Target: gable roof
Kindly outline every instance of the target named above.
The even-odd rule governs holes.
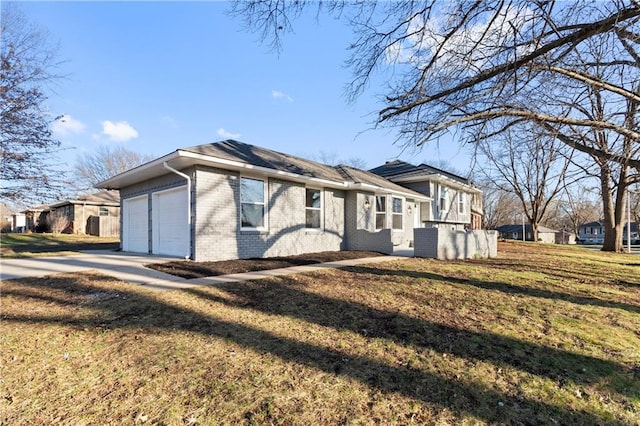
[[[256,146],[233,140],[227,140],[219,142],[201,145],[181,149],[179,150],[232,161],[237,161],[246,164],[304,176],[337,181],[341,181],[343,178],[339,172],[333,167],[310,160]]]
[[[369,171],[395,182],[405,182],[430,180],[446,182],[455,186],[461,186],[468,190],[476,192],[481,192],[476,188],[471,180],[447,171],[422,163],[416,166],[400,160],[394,160],[372,169]]]
[[[120,195],[118,191],[100,191],[95,193],[83,195],[75,199],[70,199],[50,204],[45,208],[55,208],[70,204],[100,205],[109,206],[120,206]]]
[[[117,189],[169,173],[164,167],[164,163],[170,163],[173,168],[182,169],[199,164],[247,173],[253,172],[288,180],[314,184],[328,187],[346,189],[360,187],[369,191],[387,190],[422,200],[431,199],[424,195],[396,184],[369,172],[346,166],[335,167],[268,149],[233,140],[227,140],[179,149],[169,154],[120,174],[98,184],[98,188]]]

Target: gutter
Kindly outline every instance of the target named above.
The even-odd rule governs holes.
[[[168,170],[179,176],[184,177],[187,181],[187,211],[188,209],[187,221],[189,233],[189,253],[185,255],[185,259],[191,258],[191,251],[193,247],[191,223],[191,178],[187,175],[175,169],[168,165],[166,161],[163,162],[163,167]]]

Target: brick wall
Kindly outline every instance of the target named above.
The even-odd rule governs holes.
[[[416,228],[414,231],[414,255],[418,257],[435,258],[443,260],[447,260],[477,258],[497,257],[497,231],[453,231],[441,228]]]
[[[344,212],[345,196],[344,191],[323,188],[323,231],[305,228],[305,185],[298,183],[277,179],[262,179],[268,182],[267,199],[267,224],[265,231],[244,230],[240,229],[240,173],[206,167],[198,167],[195,179],[196,194],[195,215],[195,231],[196,235],[195,260],[199,261],[241,258],[282,256],[321,251],[340,250],[344,243]]]

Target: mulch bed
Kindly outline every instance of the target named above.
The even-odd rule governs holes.
[[[385,256],[381,253],[369,251],[328,251],[322,252],[282,257],[243,259],[209,262],[175,261],[145,265],[146,267],[176,276],[189,279],[257,271],[274,269],[352,259],[370,257]]]

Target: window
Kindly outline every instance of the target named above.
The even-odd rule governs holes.
[[[99,216],[109,216],[109,209],[106,207],[99,207]]]
[[[317,189],[306,188],[306,200],[305,209],[306,215],[305,224],[306,228],[317,229],[321,229],[322,202],[321,191]]]
[[[403,229],[403,199],[394,197],[392,197],[392,229],[401,230]]]
[[[375,224],[376,230],[383,229],[386,227],[386,196],[376,196],[376,205]]]
[[[240,183],[241,218],[241,228],[264,228],[265,224],[265,183],[263,180],[247,178],[242,177]]]
[[[439,206],[440,212],[445,213],[448,209],[448,189],[441,186],[440,191],[440,202]]]
[[[461,214],[465,214],[466,194],[462,192],[459,192],[458,195],[458,213]]]

